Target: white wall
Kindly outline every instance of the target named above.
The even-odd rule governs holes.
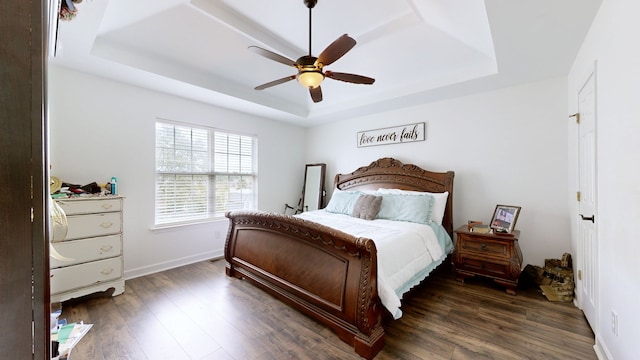
[[[594,330],[596,334],[596,350],[601,358],[621,360],[638,358],[640,327],[640,270],[638,263],[640,244],[635,230],[640,214],[640,143],[637,138],[640,128],[640,103],[638,99],[640,92],[640,49],[638,45],[640,2],[633,0],[608,0],[603,2],[596,18],[569,74],[569,107],[574,113],[577,109],[577,92],[596,62],[597,104],[596,124],[597,130],[597,192],[598,204],[596,215],[599,246],[599,274],[597,292],[597,318]],[[611,311],[617,312],[619,319],[618,336],[613,333],[611,325]],[[568,138],[575,143],[577,127],[572,127]],[[576,151],[570,151],[571,162],[576,163]],[[573,247],[577,247],[576,234],[572,231]],[[576,177],[571,174],[570,184],[576,184]],[[575,202],[571,202],[573,214],[577,212]]]
[[[155,121],[158,117],[257,135],[259,140],[259,209],[282,212],[285,202],[296,203],[302,187],[305,160],[303,151],[291,151],[304,148],[305,129],[294,126],[247,115],[57,67],[50,67],[49,72],[50,100],[50,152],[51,174],[68,183],[86,184],[95,181],[102,184],[115,175],[119,181],[119,193],[126,197],[124,205],[124,243],[125,277],[129,278],[209,258],[222,256],[228,223],[226,218],[205,224],[180,227],[168,230],[151,230],[154,220]]]
[[[328,189],[333,187],[333,173],[350,172],[381,157],[389,156],[436,171],[452,170],[456,172],[454,183],[454,228],[466,224],[467,220],[481,220],[488,224],[497,204],[522,206],[516,228],[521,230],[520,244],[526,264],[544,265],[544,258],[558,258],[570,249],[569,224],[567,199],[567,99],[566,78],[558,78],[531,84],[384,113],[319,126],[309,130],[308,160],[327,163]],[[426,141],[410,143],[357,148],[356,138],[359,131],[396,126],[426,121]]]

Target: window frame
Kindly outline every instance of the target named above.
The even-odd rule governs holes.
[[[257,209],[258,193],[258,139],[256,135],[243,133],[202,125],[158,118],[154,121],[154,211],[153,228],[162,228],[216,221],[224,218],[224,212],[231,210],[246,210]],[[199,181],[206,183],[206,191],[204,195],[206,206],[206,211],[199,213],[186,211],[181,214],[174,209],[181,207],[175,203],[166,205],[174,208],[173,213],[162,216],[159,208],[166,199],[162,199],[159,188],[162,184],[159,177],[164,175],[175,176],[207,177]],[[195,171],[191,168],[187,170],[171,169],[162,169],[160,156],[161,148],[159,144],[159,124],[172,126],[173,138],[171,146],[164,149],[172,149],[175,162],[175,153],[180,150],[191,155],[188,163],[167,165],[171,162],[165,159],[165,166],[196,166],[193,159],[194,147],[193,130],[206,131],[207,137],[207,154],[208,158],[207,171]],[[240,201],[235,203],[242,205],[229,207],[229,203],[221,209],[218,202],[221,191],[218,186],[220,178],[226,178],[228,183],[232,183],[229,179],[233,178],[239,183],[244,183],[243,179],[250,179],[248,198],[243,196],[242,189],[240,195]],[[226,151],[220,152],[215,138],[219,135],[229,137],[236,137],[239,146],[237,154],[231,153],[228,142]],[[176,144],[176,131],[177,127],[189,129],[191,136],[188,150],[182,149]],[[216,158],[222,155],[228,160],[225,162],[226,172],[216,168]],[[234,163],[228,159],[232,158],[245,158],[249,157],[250,166],[248,172],[246,166],[241,166],[247,162]],[[174,185],[187,190],[190,186],[184,187],[185,182],[174,180]],[[247,156],[246,145],[246,140],[250,140],[250,155]],[[223,201],[231,201],[231,195],[227,192]],[[184,202],[189,203],[189,196],[179,198]],[[234,165],[238,165],[238,171],[228,170]],[[203,200],[202,194],[199,194],[198,200]]]

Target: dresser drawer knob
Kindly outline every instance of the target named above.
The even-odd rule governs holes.
[[[111,222],[104,222],[99,225],[104,228],[108,228],[112,226],[114,224]]]
[[[101,205],[103,209],[108,209],[112,208],[112,204],[105,203]]]
[[[113,248],[113,246],[111,245],[105,245],[100,248],[102,252],[108,252],[112,250]]]
[[[484,250],[486,250],[487,247],[486,243],[482,243],[481,245],[481,249]]]
[[[111,274],[113,272],[113,268],[109,268],[108,269],[104,269],[100,272],[105,276]]]

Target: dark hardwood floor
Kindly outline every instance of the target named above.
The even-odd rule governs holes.
[[[359,359],[350,346],[340,341],[332,331],[292,309],[248,282],[226,277],[223,259],[198,263],[126,281],[126,293],[113,298],[101,294],[64,302],[62,317],[71,322],[82,321],[95,325],[71,353],[70,360],[156,359],[223,359],[260,359]],[[593,348],[594,336],[581,311],[569,303],[551,303],[536,289],[519,290],[518,296],[507,295],[501,287],[479,278],[462,283],[456,282],[450,266],[444,266],[404,298],[402,319],[385,321],[386,345],[375,359],[596,359]]]

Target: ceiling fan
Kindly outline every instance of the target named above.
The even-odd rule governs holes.
[[[330,70],[323,71],[324,66],[330,65],[344,55],[356,45],[356,41],[345,33],[328,46],[317,58],[311,55],[311,15],[312,9],[316,4],[318,0],[303,0],[305,5],[309,8],[309,54],[301,57],[294,61],[283,56],[257,46],[250,46],[249,49],[258,54],[267,58],[295,68],[299,71],[297,74],[278,79],[255,87],[256,90],[261,90],[290,81],[296,78],[300,84],[309,89],[310,95],[314,102],[320,102],[323,98],[320,83],[327,77],[336,80],[357,84],[373,84],[376,79],[360,75],[328,71]]]

